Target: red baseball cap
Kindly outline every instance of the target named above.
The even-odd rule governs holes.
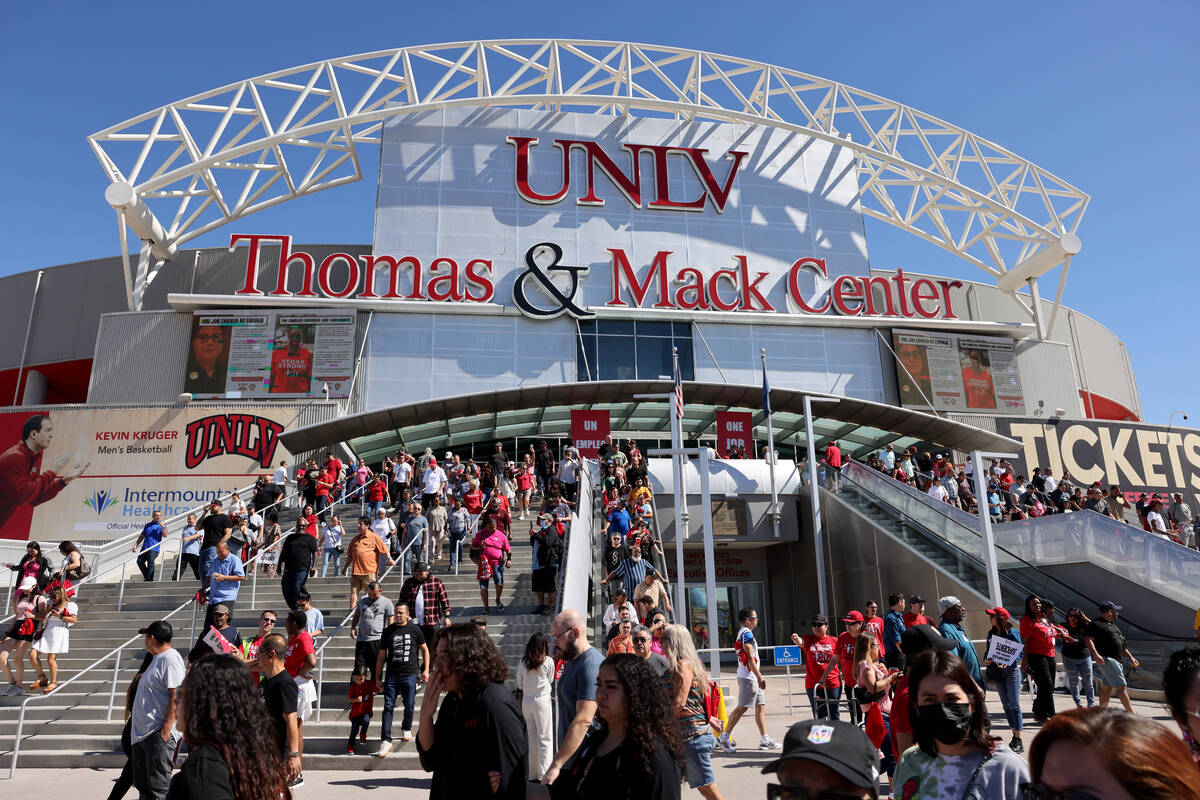
[[[851,610],[843,617],[842,621],[847,623],[852,622],[856,622],[860,623],[864,622],[864,618],[861,612],[855,610]]]
[[[1002,607],[994,607],[996,608],[987,609],[986,612],[989,616],[997,616],[1004,620],[1009,620],[1011,616],[1010,612],[1006,609]]]

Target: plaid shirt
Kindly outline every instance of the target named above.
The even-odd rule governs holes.
[[[411,613],[415,616],[415,601],[419,590],[425,586],[423,619],[417,621],[419,625],[432,626],[439,625],[445,617],[449,617],[451,610],[446,589],[442,581],[431,575],[427,582],[423,583],[412,577],[408,578],[403,585],[399,594],[399,602],[407,604]]]

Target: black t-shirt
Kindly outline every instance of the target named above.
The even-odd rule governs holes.
[[[201,545],[202,549],[215,547],[224,536],[227,530],[232,528],[232,523],[230,518],[227,514],[221,513],[205,517],[200,524],[204,534]]]
[[[278,674],[270,678],[263,676],[259,684],[260,692],[269,715],[273,722],[280,749],[285,752],[287,747],[287,728],[284,714],[298,712],[298,688],[293,677],[285,670],[281,670]]]
[[[636,480],[641,479],[644,483],[647,478],[647,469],[643,466],[630,466],[625,469],[626,475],[626,482],[631,486],[635,486]]]
[[[550,793],[552,799],[575,798],[582,800],[611,800],[614,796],[614,786],[619,787],[618,796],[651,800],[678,800],[681,795],[680,771],[663,742],[656,738],[650,760],[653,770],[647,775],[633,749],[632,743],[628,738],[606,755],[596,755],[596,751],[606,736],[606,729],[602,727],[588,734],[581,745],[573,764],[551,784]]]
[[[1070,643],[1063,641],[1060,647],[1061,653],[1064,658],[1080,659],[1090,657],[1084,642],[1084,638],[1086,634],[1086,626],[1081,626],[1077,628],[1073,628],[1069,624],[1066,626],[1069,634],[1078,640],[1076,643]]]
[[[268,483],[256,489],[253,499],[255,509],[260,510],[265,509],[275,503],[283,493],[282,488],[272,483]]]
[[[280,562],[284,571],[299,572],[307,572],[311,567],[313,558],[318,551],[318,546],[315,538],[304,532],[298,532],[289,535],[281,547],[280,556]]]
[[[507,465],[507,458],[503,452],[498,452],[491,455],[490,460],[493,470],[497,476],[501,475]]]
[[[205,631],[201,633],[188,655],[188,661],[193,663],[216,652],[204,641]],[[243,645],[243,637],[235,626],[230,625],[223,629],[217,629],[224,639],[240,652]]]
[[[411,620],[403,626],[394,623],[385,628],[380,639],[380,650],[386,653],[385,662],[389,675],[410,676],[420,673],[421,652],[419,647],[426,642],[419,626]]]
[[[1103,658],[1122,658],[1126,645],[1125,637],[1115,623],[1099,618],[1091,621],[1086,628],[1086,634],[1092,638],[1097,651]]]
[[[615,548],[606,543],[603,560],[603,566],[607,573],[616,569],[628,556],[628,551],[624,544]]]
[[[305,492],[310,494],[315,492],[317,487],[317,483],[321,475],[320,470],[313,468],[305,471],[304,475],[306,482],[304,489]]]

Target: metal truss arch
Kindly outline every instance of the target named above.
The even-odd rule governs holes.
[[[159,253],[264,208],[363,178],[357,146],[376,142],[387,118],[456,106],[483,106],[657,116],[689,121],[731,122],[775,127],[840,144],[853,152],[859,176],[859,202],[865,214],[902,229],[959,256],[997,280],[1041,251],[1045,263],[1058,264],[1063,241],[1073,241],[1090,198],[1072,185],[990,141],[909,106],[837,82],[761,62],[688,49],[621,42],[551,39],[458,42],[399,48],[316,62],[233,83],[153,110],[89,136],[89,143],[113,183],[129,184],[157,227]]]

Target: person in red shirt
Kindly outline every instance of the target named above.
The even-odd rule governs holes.
[[[288,613],[286,621],[286,629],[288,637],[284,663],[284,668],[295,681],[298,690],[297,699],[297,722],[300,744],[298,751],[302,757],[303,749],[303,724],[312,714],[316,698],[316,693],[311,671],[317,666],[317,658],[314,644],[311,635],[306,632],[307,618],[304,611],[294,610]]]
[[[72,454],[62,454],[48,471],[41,471],[43,454],[54,438],[53,423],[47,414],[34,414],[23,423],[21,440],[0,455],[0,526],[4,525],[20,506],[36,506],[51,500],[60,493],[67,484],[84,473],[88,464],[72,464]],[[23,532],[20,538],[26,538]]]
[[[306,532],[315,539],[318,535],[318,518],[313,512],[313,507],[310,505],[304,505],[301,515],[297,519],[296,530]]]
[[[1045,723],[1055,712],[1053,694],[1055,670],[1055,627],[1044,618],[1042,603],[1038,597],[1031,595],[1025,599],[1025,611],[1020,623],[1020,635],[1024,648],[1022,659],[1022,667],[1029,675],[1037,690],[1034,700],[1033,709],[1035,720]]]
[[[863,614],[856,610],[850,610],[842,620],[846,627],[845,631],[837,637],[834,654],[814,688],[823,687],[831,684],[834,677],[839,677],[839,666],[842,672],[850,670],[844,684],[849,691],[847,702],[852,722],[856,725],[860,723],[862,713],[860,708],[853,698],[853,687],[857,684],[853,676],[854,653],[857,637],[863,630]]]
[[[824,615],[815,615],[812,620],[813,633],[802,637],[792,633],[792,641],[803,649],[806,668],[805,683],[814,719],[840,719],[839,707],[841,694],[841,680],[836,666],[831,670],[827,669],[836,655],[838,639],[828,634],[828,621]],[[817,689],[818,683],[822,683],[821,690]]]
[[[981,357],[978,351],[973,350],[968,353],[969,366],[961,371],[962,380],[967,397],[967,407],[973,409],[995,409],[995,402],[993,380],[990,372],[982,368]]]
[[[825,451],[825,462],[827,466],[827,476],[830,490],[836,492],[840,491],[840,478],[842,463],[842,454],[840,449],[836,440],[830,442]]]
[[[923,613],[925,609],[925,600],[919,595],[915,594],[909,598],[909,610],[902,614],[906,629],[914,626],[923,624],[932,626],[934,624],[932,620]]]
[[[338,480],[337,475],[330,468],[323,471],[318,479],[315,493],[317,517],[321,522],[325,521],[326,512],[331,504],[331,495]]]
[[[356,737],[365,744],[368,727],[373,711],[374,694],[376,690],[376,684],[369,680],[370,668],[364,664],[354,666],[348,695],[350,702],[349,716],[351,723],[351,729],[347,744],[347,754],[355,754],[354,746]]]
[[[877,614],[878,608],[878,604],[873,600],[869,600],[865,603],[863,631],[874,635],[878,643],[879,649],[881,653],[885,651],[884,642],[884,619]]]
[[[313,355],[311,351],[303,347],[303,330],[297,326],[288,329],[288,341],[286,349],[275,349],[272,356],[270,393],[303,394],[309,393],[313,367]]]

